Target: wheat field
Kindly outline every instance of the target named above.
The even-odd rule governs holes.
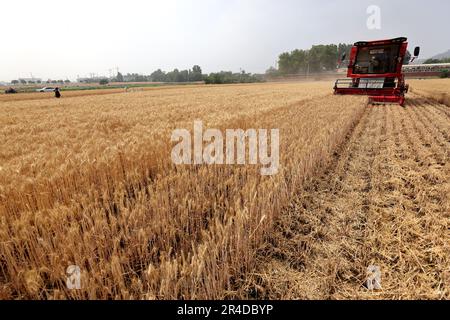
[[[449,184],[450,110],[442,99],[434,99],[436,84],[423,81],[413,84],[406,110],[398,106],[370,107],[365,97],[333,96],[330,82],[177,87],[148,89],[136,92],[73,93],[58,100],[45,95],[33,94],[0,99],[0,299],[213,299],[236,298],[386,298],[449,297]],[[171,131],[178,128],[192,128],[194,120],[202,120],[206,127],[222,129],[275,128],[280,129],[280,170],[276,176],[262,176],[254,165],[176,166],[171,161]],[[387,270],[388,293],[371,295],[361,286],[368,263],[377,263]],[[81,268],[81,290],[71,290],[66,287],[66,268],[75,264]],[[449,94],[450,82],[437,79],[440,94]]]

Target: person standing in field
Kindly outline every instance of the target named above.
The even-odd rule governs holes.
[[[61,96],[61,94],[58,87],[56,89],[55,87],[54,93],[55,91],[55,96],[56,98],[60,98]]]

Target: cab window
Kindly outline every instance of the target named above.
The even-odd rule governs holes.
[[[397,63],[400,47],[399,45],[391,45],[387,46],[381,46],[363,47],[359,48],[354,69],[354,74],[372,74],[395,73],[396,69]]]

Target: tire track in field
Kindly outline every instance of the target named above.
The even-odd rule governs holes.
[[[338,299],[342,298],[385,299],[410,298],[449,298],[450,268],[450,236],[447,229],[450,224],[449,144],[446,133],[446,115],[438,106],[422,102],[411,102],[406,109],[396,106],[369,107],[347,143],[343,148],[330,169],[314,179],[298,196],[281,216],[273,233],[257,254],[258,268],[244,277],[237,294],[240,298],[274,299]],[[369,265],[379,266],[382,273],[382,291],[371,292],[365,287],[366,271]]]
[[[422,123],[430,125],[436,129],[442,136],[447,144],[447,149],[450,144],[450,116],[448,120],[443,114],[438,112],[437,106],[433,104],[425,104],[421,105],[419,104],[415,104],[415,108],[412,109],[419,114],[422,119],[426,119],[427,121],[422,120]],[[447,108],[449,107],[443,106]]]
[[[417,102],[412,105],[410,109],[416,117],[417,121],[418,121],[428,130],[434,130],[437,134],[433,134],[434,137],[440,140],[444,140],[446,143],[450,143],[449,135],[450,131],[450,123],[441,113],[437,112],[436,106],[432,104],[421,104]]]
[[[445,146],[448,144],[442,134],[432,126],[432,121],[428,118],[423,115],[418,114],[418,106],[415,105],[408,108],[407,113],[409,117],[410,121],[413,125],[415,129],[413,134],[418,136],[418,138],[422,144],[425,149],[427,153],[431,155],[429,158],[430,162],[429,165],[434,165],[437,163],[445,163],[446,151],[450,146]],[[434,160],[430,160],[432,156]]]

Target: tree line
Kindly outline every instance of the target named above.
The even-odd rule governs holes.
[[[278,70],[274,68],[270,68],[267,72],[267,74],[272,75],[304,74],[335,70],[341,57],[345,52],[347,59],[353,45],[349,44],[341,44],[317,45],[313,45],[310,49],[304,50],[300,49],[296,49],[290,52],[285,52],[279,55],[278,62]]]
[[[85,82],[98,82],[99,80],[104,84],[110,82],[192,82],[203,81],[203,77],[202,71],[200,66],[196,65],[192,69],[184,70],[175,69],[169,72],[165,72],[159,69],[148,75],[139,74],[135,73],[128,73],[124,75],[120,72],[113,78],[100,78],[85,79]]]
[[[113,83],[140,82],[182,83],[197,82],[204,82],[207,84],[220,84],[243,83],[260,82],[264,81],[263,76],[249,73],[242,71],[238,73],[234,73],[230,71],[223,71],[215,73],[203,74],[201,67],[198,65],[194,65],[191,69],[183,70],[175,69],[172,71],[166,72],[159,69],[148,75],[133,73],[123,74],[119,71],[116,76],[111,78],[103,77],[97,77],[87,78],[80,80],[84,83],[98,83],[101,85],[105,85],[111,82]],[[47,81],[40,81],[36,83],[50,83],[54,84],[59,83],[70,83],[70,80],[49,80]],[[14,85],[21,84],[28,84],[23,80],[14,80],[10,83]],[[36,84],[30,82],[29,84]]]
[[[131,74],[123,75],[119,72],[113,81],[116,82],[154,82],[175,83],[198,82],[203,81],[207,84],[243,83],[258,82],[262,81],[262,77],[243,71],[239,73],[234,73],[230,71],[222,71],[217,73],[203,74],[200,66],[196,65],[192,69],[184,70],[175,69],[169,72],[164,72],[160,68],[149,75]]]
[[[247,83],[264,82],[264,79],[262,75],[253,74],[242,71],[239,73],[234,73],[230,71],[222,71],[218,73],[212,73],[204,77],[205,84],[222,84],[243,83]]]

